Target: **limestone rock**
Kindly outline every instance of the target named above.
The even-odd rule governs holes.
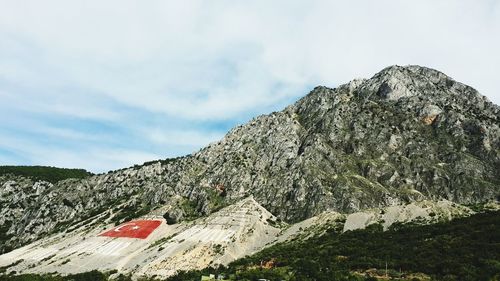
[[[167,206],[172,206],[171,214],[175,214],[176,220],[203,217],[251,195],[260,204],[283,221],[294,222],[309,218],[328,210],[346,213],[422,200],[446,200],[466,204],[498,199],[500,193],[500,109],[472,88],[456,81],[436,70],[418,66],[391,66],[369,79],[356,80],[336,88],[316,87],[308,95],[281,111],[257,117],[246,124],[234,128],[221,140],[185,157],[155,161],[79,180],[65,180],[55,184],[37,183],[22,177],[0,176],[0,251],[6,251],[55,232],[62,231],[81,221],[97,222],[101,221],[118,222],[158,211]]]

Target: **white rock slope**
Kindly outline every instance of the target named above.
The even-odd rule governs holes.
[[[386,230],[392,223],[417,221],[423,223],[430,223],[468,215],[473,213],[470,209],[448,201],[422,201],[404,205],[395,205],[381,209],[374,209],[346,215],[335,212],[326,212],[293,225],[284,224],[250,197],[201,219],[172,225],[168,225],[163,218],[150,215],[142,219],[162,220],[162,224],[145,239],[104,237],[98,235],[114,226],[102,224],[81,225],[71,232],[66,231],[44,239],[0,256],[0,267],[8,266],[7,273],[14,271],[18,273],[46,273],[55,272],[66,274],[98,270],[103,271],[116,270],[120,273],[129,274],[136,278],[143,276],[167,277],[179,270],[201,269],[211,265],[226,264],[237,259],[256,252],[276,243],[294,239],[306,239],[310,236],[320,234],[329,229],[335,229],[338,236],[343,231],[363,228],[374,223],[382,224]]]

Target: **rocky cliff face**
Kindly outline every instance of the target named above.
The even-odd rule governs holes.
[[[370,79],[353,81],[337,88],[318,87],[302,99],[282,111],[258,117],[246,124],[232,129],[222,140],[186,157],[154,162],[80,180],[67,180],[52,184],[32,181],[21,177],[0,177],[0,248],[17,247],[81,220],[106,219],[118,222],[149,213],[162,214],[169,220],[178,221],[206,215],[250,195],[261,205],[282,220],[295,221],[307,218],[328,210],[348,213],[366,209],[426,199],[445,199],[464,204],[496,199],[500,192],[500,109],[470,87],[460,83],[435,70],[417,66],[392,66],[383,70]]]

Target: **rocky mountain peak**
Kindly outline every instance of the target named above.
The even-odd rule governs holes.
[[[438,71],[418,66],[390,66],[368,79],[358,79],[334,88],[316,87],[308,95],[281,111],[257,117],[246,124],[234,128],[221,140],[189,156],[158,161],[80,180],[67,180],[42,188],[33,188],[34,182],[17,178],[1,177],[0,186],[5,190],[0,193],[0,219],[4,226],[6,245],[18,245],[35,239],[80,220],[97,218],[118,223],[131,218],[154,212],[179,221],[205,216],[249,196],[281,220],[292,222],[311,217],[327,210],[345,213],[423,200],[446,200],[466,204],[496,199],[500,194],[500,110],[474,89],[450,78]],[[8,191],[14,186],[23,191],[23,197]]]

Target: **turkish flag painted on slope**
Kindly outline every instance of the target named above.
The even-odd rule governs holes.
[[[135,220],[137,221],[132,221],[125,223],[103,233],[99,234],[99,236],[116,237],[121,237],[134,238],[145,239],[161,224],[161,220]]]

